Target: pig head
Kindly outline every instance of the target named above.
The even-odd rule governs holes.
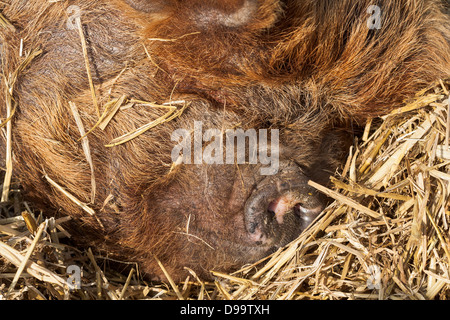
[[[295,239],[318,216],[326,201],[306,183],[311,179],[324,184],[344,158],[351,139],[350,124],[387,112],[430,82],[450,75],[450,28],[442,1],[380,1],[382,27],[368,25],[370,1],[280,1],[270,0],[182,1],[136,0],[48,2],[43,0],[6,0],[0,6],[3,14],[13,27],[0,29],[3,81],[0,88],[1,116],[5,118],[9,90],[17,109],[12,121],[13,130],[14,174],[21,181],[27,197],[48,214],[67,215],[73,217],[71,233],[80,244],[97,247],[111,255],[139,262],[149,277],[164,278],[157,259],[175,279],[182,280],[188,267],[207,279],[210,269],[228,271],[258,260]],[[115,139],[164,116],[170,108],[177,115],[124,143],[114,144]],[[95,127],[103,107],[122,98],[122,106],[103,129]],[[80,126],[74,118],[77,112],[87,133],[91,162],[87,159],[81,140]],[[85,64],[87,56],[99,111],[93,101]],[[35,49],[42,49],[23,69],[23,60]],[[68,197],[67,192],[93,210],[87,212]],[[20,71],[14,82],[7,81],[16,70]],[[5,144],[2,140],[1,152],[4,159]],[[245,134],[239,145],[239,133]]]

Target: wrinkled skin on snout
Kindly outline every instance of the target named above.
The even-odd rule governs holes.
[[[196,175],[192,180],[194,188],[180,190],[178,185],[168,188],[167,191],[183,192],[186,196],[173,202],[162,201],[162,205],[166,205],[172,214],[178,217],[184,217],[183,222],[178,226],[180,243],[186,255],[184,264],[198,268],[199,262],[203,269],[202,274],[206,274],[209,268],[227,270],[258,260],[295,239],[314,219],[320,212],[324,204],[323,199],[307,185],[308,177],[301,172],[295,163],[285,163],[283,170],[279,175],[261,179],[253,167],[226,168],[205,167],[194,170]]]
[[[49,215],[66,215],[72,218],[67,227],[76,242],[99,250],[110,257],[139,262],[142,270],[152,279],[165,279],[157,259],[175,280],[183,280],[188,273],[183,267],[192,268],[202,279],[211,277],[210,270],[229,271],[259,260],[298,237],[318,216],[326,203],[325,199],[308,185],[309,179],[324,184],[342,162],[352,141],[351,129],[371,117],[387,113],[434,80],[450,76],[450,20],[443,10],[445,0],[379,1],[384,17],[382,29],[367,28],[368,10],[373,0],[314,1],[244,0],[205,1],[113,0],[83,0],[50,2],[45,0],[5,0],[0,3],[1,12],[12,26],[0,28],[2,74],[10,83],[0,82],[0,116],[6,120],[7,88],[17,108],[12,120],[13,175],[23,186],[25,198]],[[238,150],[230,163],[195,162],[197,151],[180,148],[182,137],[173,132],[187,132],[193,145],[196,138],[196,123],[202,123],[200,156],[216,141],[204,136],[209,128],[223,134],[229,130],[268,130],[267,150],[276,150],[276,170],[263,174],[270,164],[259,159],[261,140],[256,143],[257,162],[250,161],[251,147],[245,149],[245,162],[238,161]],[[177,116],[120,145],[111,146],[111,141],[165,115],[170,105],[176,108]],[[121,98],[124,102],[105,128],[94,127],[105,107]],[[90,162],[82,145],[80,127],[74,118],[77,113],[87,134]],[[86,58],[89,64],[99,108],[97,113],[87,75]],[[68,197],[67,192],[85,204],[96,214],[88,213]],[[6,144],[3,134],[0,143],[0,158],[5,160]],[[217,151],[228,152],[225,135]],[[277,139],[270,134],[278,129]],[[85,37],[86,51],[81,47]],[[35,52],[31,61],[25,59]]]

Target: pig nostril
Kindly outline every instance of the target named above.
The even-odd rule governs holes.
[[[268,208],[267,212],[271,218],[275,217],[276,213],[275,215],[275,212],[269,209]]]
[[[273,200],[275,201],[270,202],[267,209],[267,212],[271,218],[277,217],[276,216],[276,209],[278,202],[278,200]]]
[[[297,203],[294,207],[293,209],[294,213],[298,218],[302,218],[303,212],[302,213],[303,209],[303,208],[301,203]]]

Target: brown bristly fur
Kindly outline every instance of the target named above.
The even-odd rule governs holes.
[[[267,250],[244,245],[243,204],[261,178],[254,175],[258,167],[247,165],[233,166],[181,165],[173,168],[171,154],[174,144],[169,135],[178,128],[193,130],[193,121],[203,121],[205,128],[280,128],[283,161],[293,161],[319,180],[334,170],[345,153],[348,143],[344,131],[352,121],[363,123],[367,118],[387,113],[433,81],[450,76],[450,22],[442,0],[404,0],[380,1],[382,29],[374,30],[367,27],[369,0],[336,2],[304,0],[294,1],[257,0],[239,1],[102,1],[84,0],[50,3],[43,0],[2,1],[0,8],[4,16],[15,28],[0,28],[2,72],[6,77],[20,66],[19,46],[22,38],[25,55],[38,47],[44,50],[20,76],[12,91],[19,110],[13,120],[14,174],[20,178],[29,198],[42,207],[72,216],[79,227],[71,230],[78,240],[120,256],[139,261],[150,275],[164,277],[154,257],[158,258],[169,273],[181,280],[184,266],[193,268],[204,277],[211,268],[229,270],[260,258]],[[87,44],[93,79],[101,107],[113,98],[125,97],[161,104],[184,99],[189,105],[182,115],[124,144],[110,148],[105,147],[111,140],[132,131],[164,114],[167,110],[139,103],[118,112],[104,130],[95,129],[88,135],[93,171],[82,150],[80,132],[70,111],[69,101],[76,105],[87,132],[99,121],[92,100],[78,30],[67,27],[74,13],[68,10],[69,4],[78,6]],[[95,216],[88,215],[75,203],[44,180],[44,174],[57,182],[62,188],[95,211]],[[96,195],[91,204],[91,172],[95,173]],[[4,82],[0,86],[0,102],[4,105]],[[5,108],[0,108],[0,116],[6,117]]]

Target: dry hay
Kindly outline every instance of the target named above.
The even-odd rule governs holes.
[[[232,274],[215,273],[215,282],[201,282],[193,271],[184,283],[147,283],[140,274],[138,266],[128,262],[113,262],[107,257],[95,256],[91,249],[78,249],[70,245],[70,235],[63,227],[68,218],[44,218],[42,213],[33,211],[28,203],[21,200],[20,192],[12,181],[8,201],[3,201],[0,222],[0,298],[5,299],[448,299],[450,295],[449,201],[450,165],[449,133],[450,81],[441,81],[421,92],[409,103],[387,116],[368,122],[363,135],[352,147],[345,167],[332,177],[333,188],[329,189],[311,182],[310,184],[334,200],[315,221],[298,239],[262,261]],[[72,265],[82,269],[81,288],[70,289],[67,284]]]

